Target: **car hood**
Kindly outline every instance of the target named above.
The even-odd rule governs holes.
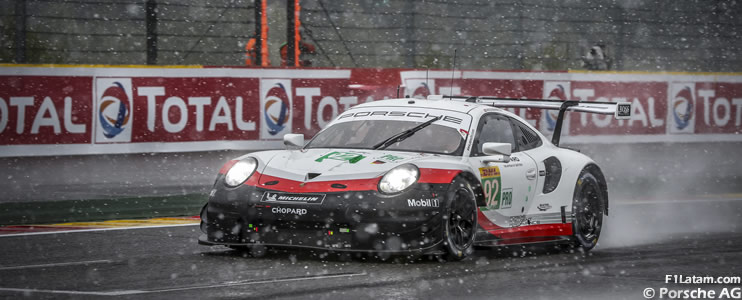
[[[289,150],[280,151],[268,161],[262,173],[270,176],[261,176],[260,183],[262,184],[276,177],[296,181],[311,182],[375,178],[381,176],[389,170],[399,165],[416,161],[433,156],[431,154],[390,151],[347,149],[325,149]]]

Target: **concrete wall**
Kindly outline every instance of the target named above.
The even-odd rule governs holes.
[[[694,199],[710,197],[719,197],[726,194],[742,193],[742,155],[739,151],[742,144],[738,143],[649,143],[647,144],[621,144],[567,145],[575,148],[593,158],[602,169],[609,183],[609,193],[613,200],[623,201],[661,199],[665,200],[684,199]]]
[[[0,159],[0,203],[122,198],[198,194],[207,194],[220,167],[230,159],[242,155],[245,151],[221,151],[213,152],[78,156],[4,158]],[[621,144],[569,145],[592,157],[602,168],[609,182],[609,189],[612,199],[619,201],[659,198],[666,199],[702,197],[742,192],[742,157],[738,149],[742,146],[738,143],[691,143],[687,144]]]
[[[582,57],[592,45],[604,43],[615,70],[736,72],[742,70],[742,58],[739,53],[742,46],[742,3],[730,0],[708,2],[699,0],[561,1],[521,0],[498,1],[462,0],[453,2],[408,0],[377,1],[373,0],[351,1],[301,0],[306,40],[320,47],[314,58],[315,66],[361,67],[450,68],[454,48],[458,50],[458,67],[464,69],[494,69],[559,70],[582,68]],[[29,63],[145,64],[146,60],[144,1],[112,0],[89,2],[27,0]],[[254,29],[254,13],[251,0],[216,0],[208,1],[187,0],[174,2],[159,1],[160,13],[158,64],[242,65],[244,61],[244,44]],[[286,1],[268,1],[271,60],[274,66],[279,65],[278,49],[285,39]],[[14,9],[16,0],[0,0],[0,32],[3,36],[0,51],[0,62],[11,62],[13,58]]]
[[[0,199],[0,203],[15,202],[31,202],[123,198],[200,194],[207,194],[221,166],[230,159],[241,154],[234,152],[221,151],[213,152],[105,155],[0,158]]]

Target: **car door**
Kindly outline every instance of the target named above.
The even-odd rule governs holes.
[[[543,152],[539,155],[538,154],[543,144],[542,140],[536,132],[524,122],[515,118],[511,118],[511,123],[515,132],[515,138],[518,145],[518,153],[522,156],[528,157],[528,159],[534,163],[533,167],[528,167],[526,170],[526,176],[530,192],[527,199],[529,199],[525,207],[525,212],[534,211],[528,209],[533,206],[538,204],[535,203],[536,189],[540,183],[538,182],[542,177],[536,175],[538,174],[542,174],[541,170],[543,170],[543,163],[539,164],[540,158],[538,156],[543,156]],[[546,211],[552,208],[550,203],[543,203],[538,206],[538,211]],[[528,219],[532,218],[529,214]]]
[[[479,171],[476,175],[480,181],[485,201],[478,204],[481,211],[491,222],[500,227],[516,227],[522,225],[526,222],[525,213],[535,194],[537,175],[537,169],[536,162],[528,155],[519,151],[516,132],[513,124],[509,117],[495,113],[491,113],[481,116],[469,160],[472,166]],[[482,151],[482,145],[487,142],[510,143],[512,152],[509,162],[491,162],[495,157],[485,155]]]

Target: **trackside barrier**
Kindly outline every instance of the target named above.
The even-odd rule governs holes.
[[[632,119],[616,120],[610,116],[570,112],[563,128],[562,143],[735,142],[742,141],[742,74],[555,72],[433,71],[401,69],[267,69],[188,67],[19,66],[3,65],[0,69],[0,157],[159,152],[186,152],[231,149],[257,150],[281,147],[281,137],[287,133],[301,133],[308,137],[316,133],[335,117],[357,104],[396,97],[399,84],[405,96],[424,98],[430,94],[472,95],[517,98],[543,98],[564,100],[632,102]],[[515,108],[514,111],[549,136],[556,122],[556,112]]]

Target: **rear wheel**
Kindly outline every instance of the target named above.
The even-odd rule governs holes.
[[[448,202],[448,207],[444,216],[444,244],[448,253],[448,258],[452,260],[461,260],[471,253],[474,240],[474,236],[477,225],[477,213],[476,202],[473,190],[469,183],[461,179],[456,178],[452,183],[447,194]]]
[[[596,246],[601,232],[604,214],[604,206],[605,200],[596,176],[589,171],[583,170],[577,181],[573,201],[573,230],[574,246],[575,246],[587,252]]]

